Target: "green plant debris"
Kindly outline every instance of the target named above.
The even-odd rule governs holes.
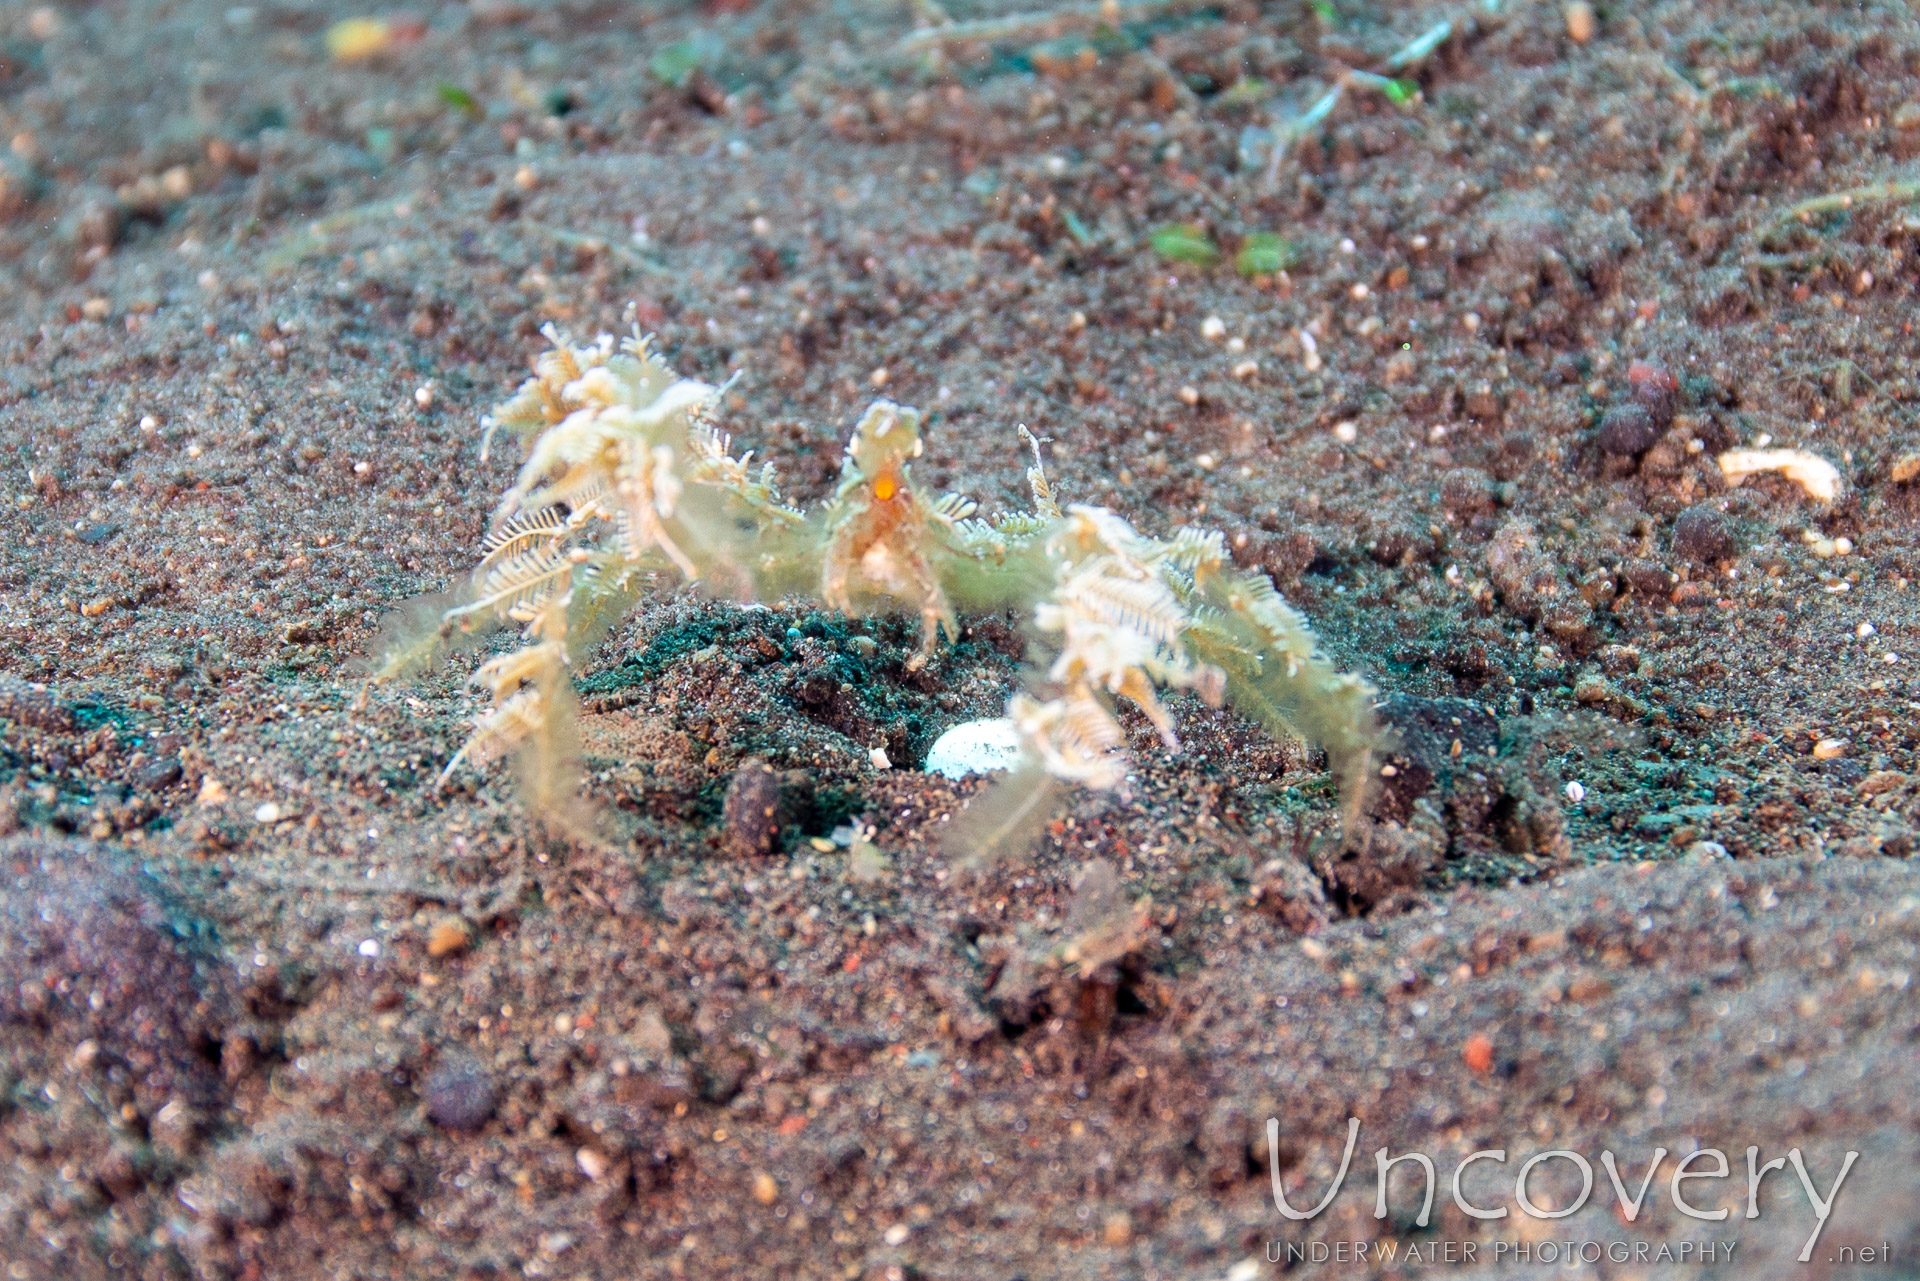
[[[1274,87],[1271,82],[1256,76],[1242,76],[1218,96],[1216,102],[1222,105],[1253,105],[1264,101],[1273,94]]]
[[[439,81],[435,88],[436,97],[445,105],[473,117],[482,115],[482,110],[476,98],[466,90],[449,81]]]
[[[1234,264],[1237,271],[1244,276],[1272,275],[1290,268],[1299,261],[1298,249],[1286,238],[1276,233],[1260,232],[1248,235],[1235,257]]]
[[[1095,243],[1095,238],[1083,221],[1071,210],[1063,211],[1062,220],[1070,236],[1083,249],[1092,247]]]
[[[1205,267],[1213,266],[1220,259],[1220,250],[1202,227],[1189,224],[1171,224],[1157,229],[1151,235],[1149,243],[1155,253],[1167,260]]]
[[[659,82],[675,88],[684,86],[689,77],[700,67],[702,59],[692,42],[681,41],[667,45],[655,51],[649,60],[649,71]]]

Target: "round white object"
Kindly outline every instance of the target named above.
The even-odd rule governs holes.
[[[952,779],[1010,769],[1019,763],[1023,750],[1019,732],[1012,722],[1003,717],[962,723],[951,728],[937,739],[929,753],[924,767],[926,772],[940,774]]]

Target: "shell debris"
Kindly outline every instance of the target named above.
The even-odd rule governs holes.
[[[1838,496],[1842,483],[1839,471],[1829,461],[1803,449],[1734,449],[1718,455],[1717,462],[1729,485],[1737,486],[1750,476],[1764,471],[1778,471],[1800,486],[1816,501],[1830,502]]]

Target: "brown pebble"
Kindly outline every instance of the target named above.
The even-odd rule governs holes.
[[[471,930],[465,921],[457,917],[445,917],[435,922],[428,933],[427,949],[428,955],[436,959],[456,954],[468,948],[472,941]]]
[[[754,1199],[763,1205],[772,1205],[778,1198],[778,1184],[771,1175],[763,1171],[755,1174],[752,1187]]]
[[[1592,5],[1581,0],[1567,5],[1563,13],[1569,37],[1582,46],[1591,40],[1597,32],[1598,22],[1596,11]]]
[[[749,760],[736,769],[727,789],[723,805],[725,831],[724,842],[728,852],[741,857],[761,856],[772,852],[780,835],[780,803],[778,779],[766,762]]]
[[[1634,456],[1646,451],[1659,438],[1660,432],[1648,408],[1635,400],[1609,408],[1602,419],[1596,441],[1603,452],[1617,456]]]
[[[1127,1245],[1132,1239],[1133,1231],[1130,1216],[1123,1211],[1110,1216],[1105,1220],[1102,1231],[1102,1238],[1105,1245],[1117,1247]]]
[[[1679,396],[1679,383],[1673,374],[1661,365],[1637,361],[1629,365],[1628,378],[1632,400],[1647,409],[1657,431],[1664,432],[1672,423]]]
[[[1611,985],[1605,980],[1593,975],[1580,975],[1571,981],[1566,990],[1567,999],[1581,1003],[1589,1003],[1605,996],[1611,992]]]
[[[1473,1072],[1483,1074],[1491,1070],[1493,1063],[1493,1046],[1491,1040],[1483,1034],[1475,1034],[1465,1044],[1462,1057],[1467,1067]]]
[[[1724,516],[1712,507],[1696,506],[1685,510],[1676,518],[1672,535],[1672,549],[1677,558],[1703,565],[1713,565],[1734,555],[1734,540]]]
[[[426,1080],[425,1099],[428,1118],[443,1129],[458,1131],[478,1130],[492,1115],[497,1102],[497,1090],[489,1070],[476,1058],[464,1053],[456,1053],[445,1058]]]

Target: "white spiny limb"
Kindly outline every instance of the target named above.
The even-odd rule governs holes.
[[[1043,702],[1021,693],[1009,700],[1008,715],[1049,775],[1105,791],[1119,785],[1125,779],[1127,760],[1124,751],[1124,733],[1110,712],[1083,689]]]
[[[1034,501],[1037,516],[1048,519],[1056,519],[1062,516],[1056,494],[1045,475],[1041,451],[1041,442],[1024,423],[1018,429],[1021,436],[1031,449],[1033,456],[1033,464],[1026,473]]]
[[[1178,637],[1189,621],[1186,613],[1166,583],[1144,565],[1111,555],[1099,555],[1073,566],[1063,577],[1050,600],[1037,608],[1046,615],[1037,619],[1044,630],[1058,630],[1072,620],[1095,623],[1142,635],[1160,646],[1177,647]]]
[[[615,472],[628,560],[637,560],[648,550],[656,548],[665,554],[689,581],[699,578],[699,569],[668,532],[665,522],[671,519],[684,486],[673,471],[674,451],[666,445],[645,446],[634,443],[623,450],[624,459]]]
[[[545,721],[556,684],[565,677],[566,653],[563,641],[553,638],[491,659],[476,670],[468,683],[487,689],[493,704],[474,719],[471,737],[440,773],[442,784],[463,761],[481,769],[506,754],[537,731]]]
[[[487,534],[481,545],[482,565],[491,564],[564,539],[574,529],[574,523],[567,514],[553,507],[546,507],[539,510],[519,513],[499,524]]]
[[[1204,531],[1182,526],[1164,549],[1164,559],[1187,576],[1192,577],[1218,571],[1228,561],[1223,534],[1218,531]]]
[[[574,563],[565,551],[549,546],[535,549],[485,565],[478,571],[474,599],[447,615],[451,619],[474,613],[491,612],[501,617],[526,621],[571,579]]]
[[[977,509],[977,504],[972,500],[956,493],[947,493],[933,504],[932,511],[937,518],[954,524],[969,520]]]
[[[784,504],[780,499],[773,464],[764,462],[756,474],[748,468],[754,453],[748,451],[735,458],[731,453],[731,437],[703,420],[696,420],[689,435],[689,458],[687,464],[687,478],[690,482],[715,485],[728,491],[758,510],[791,525],[804,522],[804,514]]]

